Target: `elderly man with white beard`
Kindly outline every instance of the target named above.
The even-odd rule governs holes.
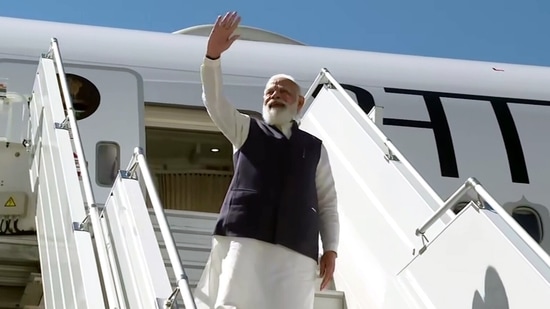
[[[336,194],[327,152],[319,139],[299,129],[295,118],[304,104],[304,98],[300,93],[300,87],[291,76],[283,74],[274,75],[267,81],[263,103],[263,120],[253,118],[241,113],[222,95],[221,55],[238,37],[235,33],[241,18],[233,11],[223,17],[219,16],[211,32],[201,70],[204,103],[212,120],[233,145],[235,172],[224,201],[215,227],[211,253],[204,271],[195,291],[195,297],[198,308],[269,309],[313,309],[317,264],[322,278],[320,289],[324,289],[333,277],[339,239],[339,223]],[[319,234],[323,245],[323,254],[319,262]]]

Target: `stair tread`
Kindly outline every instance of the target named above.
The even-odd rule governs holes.
[[[206,235],[211,236],[212,234],[212,229],[208,228],[199,228],[192,226],[170,226],[170,230],[174,233],[185,233],[189,234]],[[158,224],[154,223],[153,226],[155,232],[160,232],[160,228]]]
[[[324,290],[322,291],[316,291],[315,294],[320,296],[327,297],[327,296],[339,298],[344,296],[344,292],[343,291],[335,290]]]
[[[176,248],[181,249],[186,249],[186,248],[194,250],[198,249],[202,251],[210,251],[212,246],[208,245],[200,244],[185,242],[177,242],[176,244]],[[159,247],[162,248],[166,248],[166,243],[163,241],[158,241]]]
[[[212,236],[212,229],[206,223],[203,228],[192,223],[192,221],[201,220],[214,220],[218,217],[216,215],[192,212],[173,211],[166,216],[173,216],[175,220],[171,222],[170,227],[172,234],[187,234],[193,237],[193,235],[202,236]],[[185,270],[195,274],[189,278],[189,285],[193,290],[198,283],[199,278],[192,278],[197,276],[198,271],[202,271],[206,265],[207,259],[198,261],[194,260],[189,260],[184,256],[179,256],[182,260],[182,265]],[[196,241],[199,243],[188,241],[192,238],[184,238],[182,242],[176,242],[176,247],[178,251],[192,251],[205,253],[211,251],[211,242]],[[343,291],[333,290],[326,290],[320,291],[317,286],[315,293],[316,300],[323,302],[339,302],[345,298]],[[166,268],[171,268],[171,264],[166,253],[163,253]],[[158,241],[159,248],[166,250],[166,243],[163,241]],[[159,225],[153,220],[153,226],[156,232],[160,231]],[[169,276],[172,277],[173,275],[169,270]]]
[[[200,268],[204,268],[206,264],[206,261],[202,262],[195,261],[191,261],[183,260],[182,263],[184,269],[189,268],[193,268],[195,269]],[[165,258],[164,261],[165,265],[169,267],[171,267],[171,264],[169,259]]]
[[[38,242],[37,237],[36,235],[17,235],[13,236],[9,235],[11,236],[0,236],[0,244],[8,244],[20,246],[38,246]]]

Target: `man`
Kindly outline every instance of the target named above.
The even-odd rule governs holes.
[[[206,54],[201,69],[204,103],[212,120],[233,145],[235,172],[222,207],[215,229],[211,254],[195,293],[198,308],[269,309],[313,309],[316,272],[319,251],[318,238],[320,233],[324,251],[319,264],[320,274],[323,278],[320,288],[324,289],[333,277],[339,237],[339,223],[334,183],[326,151],[319,139],[299,129],[294,119],[304,104],[304,97],[300,95],[300,88],[291,76],[280,74],[272,76],[266,84],[263,106],[263,121],[239,113],[222,95],[221,54],[231,46],[238,36],[233,34],[241,19],[234,11],[218,18],[209,37]]]

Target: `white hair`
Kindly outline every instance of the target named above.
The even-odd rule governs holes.
[[[292,82],[296,87],[298,92],[296,95],[296,100],[295,104],[287,105],[284,101],[284,107],[280,108],[272,108],[264,104],[262,114],[263,118],[268,124],[275,125],[280,125],[291,122],[298,114],[298,102],[300,98],[301,94],[301,89],[299,85],[293,77],[287,74],[275,74],[269,78],[266,84],[266,89],[270,87],[272,83],[276,80],[288,80]]]
[[[292,81],[294,83],[298,90],[298,95],[301,95],[301,88],[293,76],[287,74],[279,73],[281,74],[276,74],[270,77],[266,84],[266,89],[274,80],[279,79],[284,79]]]

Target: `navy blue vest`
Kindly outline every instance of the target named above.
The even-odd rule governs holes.
[[[249,134],[244,144],[234,155],[234,175],[221,208],[220,215],[216,224],[214,234],[219,235],[245,237],[282,245],[317,261],[319,252],[318,245],[319,229],[318,206],[315,176],[321,150],[321,140],[299,129],[296,123],[293,123],[292,134],[289,140],[280,130],[257,119],[251,117]]]

